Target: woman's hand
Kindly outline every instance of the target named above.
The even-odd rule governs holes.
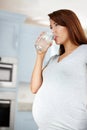
[[[50,46],[52,45],[51,41],[47,40],[45,32],[42,32],[38,38],[37,39],[35,45],[36,50],[38,54],[45,54]]]

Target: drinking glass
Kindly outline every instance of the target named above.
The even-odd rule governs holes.
[[[45,32],[40,36],[39,40],[37,40],[36,44],[35,42],[35,47],[37,51],[42,52],[46,51],[47,49],[50,45],[51,44],[52,44],[54,38],[53,33],[49,32]]]

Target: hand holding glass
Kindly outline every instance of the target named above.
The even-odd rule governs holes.
[[[52,33],[50,32],[44,32],[36,42],[35,45],[36,50],[39,52],[45,52],[52,43],[53,42],[53,38],[54,38]]]

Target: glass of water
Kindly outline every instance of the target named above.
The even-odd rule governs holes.
[[[46,51],[47,49],[50,45],[51,44],[52,44],[54,38],[53,33],[49,32],[45,32],[40,36],[39,40],[37,40],[36,44],[35,42],[35,47],[37,51],[42,52]]]

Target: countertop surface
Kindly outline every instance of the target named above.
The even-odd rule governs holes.
[[[33,94],[32,93],[30,89],[30,87],[29,83],[25,82],[22,82],[18,83],[18,102],[17,100],[18,104],[18,111],[32,111],[32,106],[34,98],[35,95]]]

